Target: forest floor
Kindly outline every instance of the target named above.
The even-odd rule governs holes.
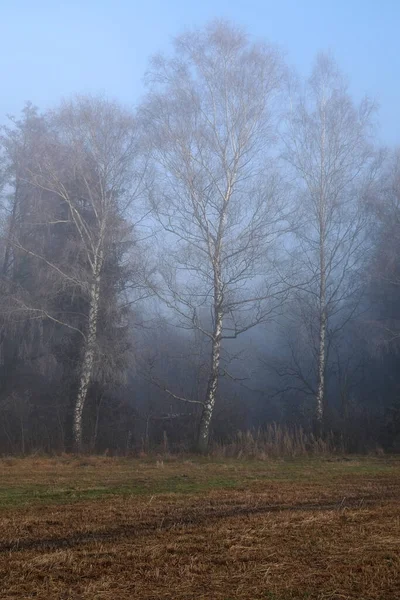
[[[93,600],[161,599],[180,600],[262,600],[314,599],[337,600],[395,600],[400,598],[400,458],[335,458],[282,461],[263,461],[187,459],[41,458],[0,459],[0,599]]]

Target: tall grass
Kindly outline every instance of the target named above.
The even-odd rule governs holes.
[[[300,456],[319,456],[345,452],[345,448],[342,440],[335,439],[332,433],[328,433],[322,437],[317,437],[313,433],[305,432],[301,426],[290,427],[273,423],[265,428],[243,432],[239,431],[230,441],[222,443],[213,442],[211,446],[211,454],[215,456],[228,457],[241,457],[262,459],[271,458],[292,458]]]

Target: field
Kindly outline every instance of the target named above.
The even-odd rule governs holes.
[[[283,461],[259,461],[199,459],[130,459],[61,457],[57,458],[0,459],[0,600],[30,598],[51,600],[200,599],[231,600],[235,599],[252,600],[322,599],[393,600],[400,598],[400,460],[395,458],[336,458]]]

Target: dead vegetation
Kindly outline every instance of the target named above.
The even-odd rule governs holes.
[[[260,460],[283,458],[330,456],[337,453],[345,453],[346,444],[343,438],[336,439],[332,432],[328,433],[324,438],[316,436],[311,432],[307,432],[300,426],[289,427],[272,422],[262,429],[239,431],[230,441],[223,444],[213,443],[211,447],[212,455],[221,457],[254,458]]]
[[[67,600],[188,599],[249,600],[325,599],[394,600],[400,596],[400,462],[395,459],[310,460],[292,461],[176,460],[166,457],[155,460],[132,460],[62,457],[53,459],[0,460],[0,480],[2,495],[0,518],[0,599],[27,598]]]

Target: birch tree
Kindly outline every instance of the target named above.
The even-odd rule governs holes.
[[[291,103],[283,136],[284,158],[292,169],[296,179],[299,210],[297,217],[297,242],[296,252],[298,268],[311,283],[298,295],[299,307],[298,315],[312,338],[316,380],[307,382],[308,388],[314,390],[316,422],[322,424],[325,404],[327,359],[331,338],[354,313],[360,294],[360,280],[357,276],[361,271],[367,248],[365,237],[367,220],[363,202],[370,192],[379,164],[371,142],[372,122],[375,106],[366,99],[357,106],[350,97],[346,83],[331,58],[321,53],[317,59],[312,75],[304,90],[297,91],[291,98]]]
[[[203,400],[181,399],[199,404],[201,409],[197,448],[202,452],[207,449],[219,378],[226,370],[220,365],[224,340],[235,338],[255,325],[266,320],[280,300],[278,285],[268,274],[268,260],[273,260],[273,245],[283,228],[283,190],[281,178],[275,166],[272,149],[276,138],[276,105],[282,82],[283,65],[277,49],[265,44],[252,44],[240,30],[223,23],[214,23],[200,31],[190,32],[175,39],[175,55],[171,58],[155,57],[148,74],[149,94],[141,110],[150,143],[153,169],[152,208],[165,233],[163,250],[160,261],[162,276],[153,288],[178,318],[178,326],[198,331],[208,339],[210,351],[208,378]],[[171,397],[179,397],[170,390]]]
[[[63,104],[60,109],[49,116],[49,133],[38,148],[34,163],[25,171],[25,178],[31,186],[53,199],[54,210],[46,221],[49,228],[62,227],[62,233],[72,240],[61,262],[14,239],[13,244],[20,251],[45,263],[54,276],[74,295],[81,294],[87,304],[87,312],[83,323],[72,325],[70,321],[56,317],[49,311],[45,311],[45,316],[77,331],[82,339],[80,370],[76,398],[74,404],[73,437],[76,450],[80,451],[82,447],[82,416],[89,388],[95,367],[99,321],[99,313],[104,291],[107,287],[104,275],[115,254],[115,249],[129,229],[125,220],[140,192],[143,172],[139,166],[139,137],[136,123],[132,115],[115,104],[102,99],[83,97]]]

